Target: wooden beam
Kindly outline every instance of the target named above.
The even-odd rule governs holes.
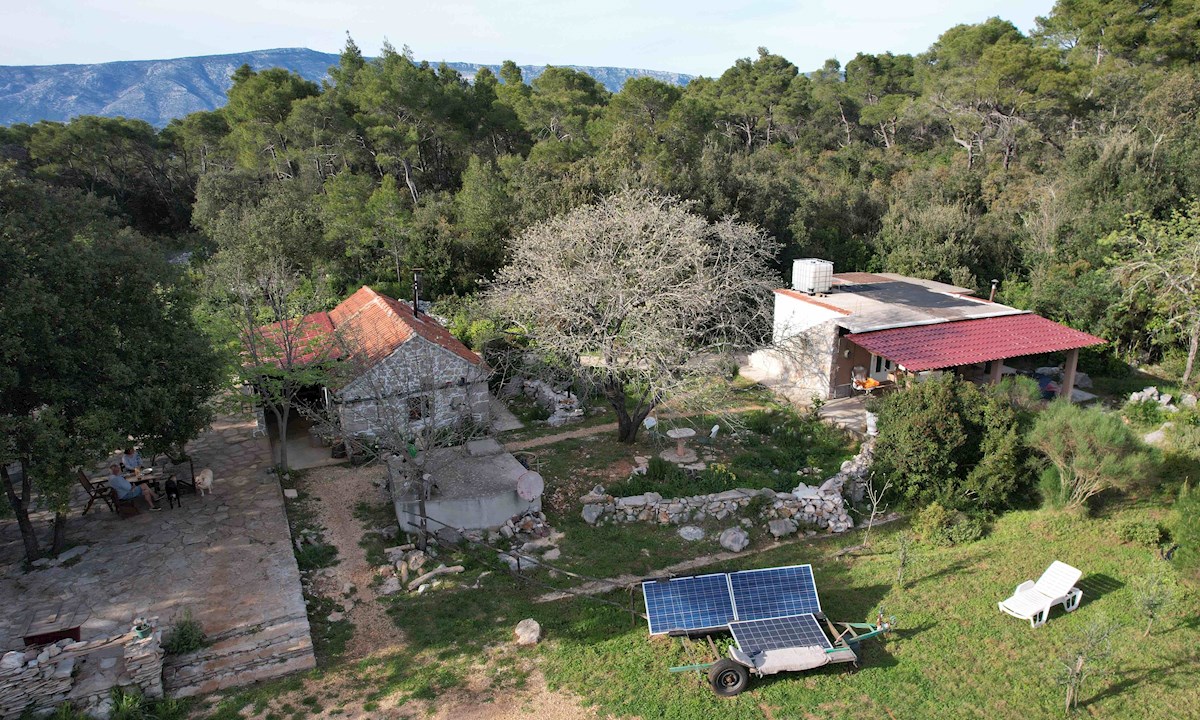
[[[1070,401],[1071,395],[1075,385],[1075,380],[1079,353],[1079,349],[1073,349],[1068,351],[1064,366],[1064,370],[1060,389],[1059,393],[1059,397]]]

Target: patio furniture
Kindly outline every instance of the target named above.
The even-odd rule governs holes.
[[[708,435],[701,437],[697,442],[703,445],[713,445],[719,433],[720,428],[719,424],[714,424],[711,429]]]
[[[1012,596],[998,604],[1000,610],[1015,617],[1029,620],[1034,629],[1046,623],[1052,605],[1061,604],[1066,612],[1071,612],[1078,607],[1082,597],[1082,591],[1074,585],[1080,578],[1082,574],[1080,570],[1059,561],[1054,561],[1036,582],[1026,581],[1017,586]]]
[[[686,447],[685,440],[696,435],[696,431],[692,428],[688,427],[680,427],[667,431],[667,436],[676,441],[675,457],[680,458],[688,457],[689,453]]]
[[[89,499],[82,514],[85,516],[97,500],[101,500],[109,507],[110,511],[114,511],[115,509],[111,501],[110,495],[111,491],[107,484],[102,482],[99,483],[93,482],[81,469],[77,471],[79,482],[87,494]]]
[[[109,494],[110,500],[118,517],[123,519],[129,517],[135,516],[140,514],[140,510],[136,503],[136,498],[122,499],[118,497],[115,490],[110,489]]]
[[[659,425],[657,419],[652,416],[647,416],[642,423],[646,431],[648,437],[656,448],[660,448],[665,444],[664,435],[659,429]]]

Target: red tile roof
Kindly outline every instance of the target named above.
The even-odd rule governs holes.
[[[316,313],[302,318],[299,322],[312,325],[312,331],[306,329],[304,335],[310,338],[323,337],[328,352],[324,357],[334,358],[355,355],[363,359],[368,367],[387,357],[411,338],[418,336],[451,352],[474,364],[480,364],[482,360],[429,315],[423,313],[414,317],[410,306],[364,286],[327,313]],[[299,362],[308,362],[317,358],[320,353],[315,350]],[[273,325],[262,328],[266,334]]]
[[[1085,347],[1105,343],[1103,339],[1064,326],[1034,314],[1017,314],[997,317],[961,320],[935,324],[912,326],[846,335],[856,344],[874,354],[893,361],[914,372],[947,368],[1027,355],[1034,355]]]

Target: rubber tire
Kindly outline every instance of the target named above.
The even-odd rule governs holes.
[[[709,681],[715,694],[724,697],[732,697],[740,694],[746,689],[749,683],[749,673],[746,667],[730,659],[721,659],[709,668],[708,675]]]

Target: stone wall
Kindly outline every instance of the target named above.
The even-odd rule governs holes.
[[[392,354],[346,385],[334,398],[343,432],[348,436],[367,434],[381,436],[403,435],[421,430],[430,422],[440,427],[454,424],[464,419],[487,422],[489,402],[486,369],[418,336],[403,344]],[[408,399],[415,396],[425,397],[427,404],[424,420],[410,421]]]
[[[223,634],[209,638],[209,645],[197,651],[168,658],[162,673],[165,690],[173,697],[187,697],[242,685],[316,667],[306,613],[298,614],[251,626],[238,628]]]
[[[97,717],[106,717],[111,707],[111,691],[113,687],[135,688],[146,697],[163,697],[163,652],[156,620],[150,620],[151,631],[147,637],[139,638],[132,632],[79,642],[68,639],[51,644],[7,652],[0,659],[0,718],[17,718],[27,709],[47,711],[69,701],[75,708]]]
[[[592,526],[608,523],[647,522],[677,525],[709,518],[720,520],[733,516],[743,516],[755,498],[762,498],[757,503],[772,535],[782,537],[804,529],[819,529],[832,533],[843,532],[855,526],[843,493],[852,494],[856,502],[861,499],[862,487],[872,462],[875,438],[868,438],[862,445],[858,454],[843,464],[839,472],[825,480],[819,487],[801,483],[791,492],[780,492],[765,488],[759,490],[740,488],[717,493],[679,498],[665,498],[654,492],[628,497],[614,497],[607,494],[599,487],[581,498],[583,519]]]

